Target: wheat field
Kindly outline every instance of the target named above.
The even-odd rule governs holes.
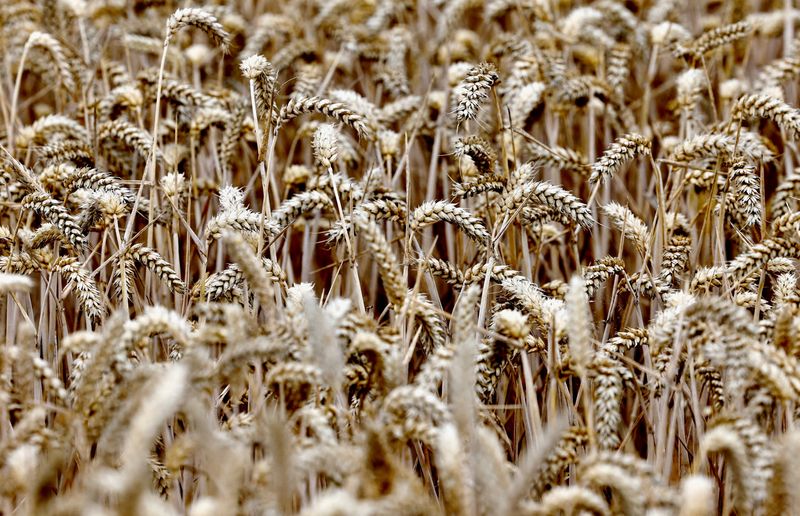
[[[6,0],[0,3],[0,315],[0,515],[628,515],[800,515],[800,430],[795,429],[800,397],[800,167],[800,37],[794,37],[800,17],[791,0],[598,0],[234,0],[203,5],[169,0]]]

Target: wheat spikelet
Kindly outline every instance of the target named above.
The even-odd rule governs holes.
[[[664,250],[661,267],[661,271],[658,276],[658,280],[668,287],[672,286],[683,272],[686,270],[689,263],[691,247],[691,238],[683,235],[676,231],[671,238]]]
[[[713,29],[704,33],[686,45],[678,45],[675,49],[676,56],[691,57],[699,60],[706,54],[724,45],[746,37],[752,32],[752,27],[748,22],[743,21]]]
[[[601,25],[603,21],[604,16],[602,12],[594,7],[575,7],[569,13],[560,23],[562,32],[570,37],[582,40],[588,43],[597,45],[602,48],[609,48],[613,46],[613,39]]]
[[[52,243],[58,242],[69,243],[59,229],[51,224],[47,223],[40,226],[30,239],[29,246],[32,249],[40,249]]]
[[[607,486],[611,488],[615,503],[613,507],[614,511],[624,514],[640,514],[644,512],[645,502],[644,486],[642,480],[619,465],[598,460],[598,461],[582,469],[582,481],[595,486]]]
[[[775,149],[769,140],[752,131],[738,130],[738,145],[737,150],[741,150],[743,155],[752,161],[756,162],[760,161],[767,162],[772,161],[775,157]]]
[[[44,192],[39,192],[30,194],[24,198],[22,202],[25,207],[41,214],[43,218],[60,230],[65,237],[75,248],[80,250],[86,247],[87,243],[85,236],[78,226],[74,219],[67,211],[63,204],[54,199],[48,194]]]
[[[713,501],[714,495],[714,491],[712,482],[710,478],[702,475],[692,475],[685,478],[681,483],[681,493],[683,500],[679,511],[680,516],[706,516],[714,513],[715,505]]]
[[[115,192],[105,191],[90,191],[85,202],[81,207],[82,212],[79,221],[79,225],[82,231],[88,231],[96,222],[101,226],[112,225],[115,221],[129,212],[129,208],[127,200],[121,195]]]
[[[215,107],[220,107],[220,101],[196,89],[190,85],[168,77],[162,79],[161,97],[157,97],[158,93],[157,88],[158,79],[157,70],[148,69],[137,75],[137,79],[142,86],[143,94],[147,101],[159,100],[157,98],[163,98],[181,106],[204,107],[208,108]]]
[[[773,235],[780,236],[794,232],[798,230],[798,223],[800,223],[800,212],[795,212],[793,213],[788,213],[781,215],[774,219],[771,225],[771,232]]]
[[[128,361],[128,354],[140,345],[141,339],[160,333],[167,333],[174,341],[170,353],[173,358],[179,358],[181,352],[189,347],[191,330],[189,323],[177,313],[160,306],[149,306],[135,319],[125,323],[122,329],[118,346],[113,352],[112,368],[116,371],[124,371],[131,367]]]
[[[671,161],[684,162],[689,162],[706,157],[715,157],[721,155],[732,155],[735,143],[735,139],[728,135],[720,133],[712,133],[698,135],[681,143],[670,153],[669,158]]]
[[[357,113],[344,104],[317,97],[307,97],[303,98],[291,98],[281,109],[274,130],[276,134],[281,127],[298,116],[307,113],[320,113],[352,127],[360,137],[368,139],[373,139],[374,135],[368,126],[365,117]]]
[[[280,228],[286,227],[290,224],[297,218],[305,213],[318,208],[331,207],[332,203],[330,199],[325,193],[317,191],[311,191],[298,194],[284,201],[278,209],[273,212],[271,221]]]
[[[692,113],[695,109],[701,97],[707,89],[707,82],[706,75],[702,70],[696,69],[691,69],[682,73],[677,80],[677,98],[676,100],[677,108],[685,112],[687,117],[693,117]]]
[[[240,137],[244,131],[245,123],[245,103],[239,98],[229,100],[229,108],[230,114],[225,123],[222,141],[219,144],[219,156],[222,169],[226,171],[231,172],[233,158],[237,148],[240,143]],[[170,161],[167,154],[164,155],[168,165],[170,165]],[[169,151],[168,147],[165,151]]]
[[[731,113],[732,117],[740,119],[759,118],[767,118],[772,120],[796,139],[800,133],[800,110],[791,107],[779,99],[763,94],[755,94],[741,97],[731,109]]]
[[[517,186],[512,190],[506,193],[503,200],[503,206],[507,213],[511,214],[527,202],[533,201],[551,208],[583,228],[592,228],[594,220],[588,207],[574,195],[559,186],[543,181],[527,181]]]
[[[344,202],[352,202],[356,203],[365,198],[365,194],[362,185],[338,173],[332,174],[322,174],[310,179],[307,185],[307,190],[318,190],[325,193],[330,197],[334,197],[334,184]],[[400,198],[393,194],[388,192],[382,193],[376,189],[374,198],[387,198],[391,197],[392,200],[400,200]],[[337,143],[341,146],[341,139]]]
[[[447,425],[452,425],[452,416],[444,403],[434,394],[427,389],[416,386],[401,386],[391,391],[384,400],[382,410],[383,422],[389,434],[395,439],[404,440],[412,438],[419,439],[432,447],[436,445],[439,433],[438,428]]]
[[[206,33],[211,40],[225,52],[227,52],[230,42],[230,36],[224,29],[215,16],[205,9],[197,8],[183,8],[175,11],[168,19],[166,29],[166,41],[171,40],[180,29],[191,26],[199,29]]]
[[[280,394],[288,410],[292,412],[298,409],[312,394],[315,388],[323,384],[321,371],[315,365],[293,362],[286,362],[278,365],[270,371],[265,381],[276,395]]]
[[[339,136],[335,128],[329,124],[321,124],[314,133],[312,148],[314,152],[314,156],[317,162],[324,170],[332,167],[337,158],[338,150],[337,146],[338,144]]]
[[[607,257],[599,260],[585,269],[583,277],[585,282],[587,296],[593,296],[603,283],[607,281],[610,277],[624,272],[624,263],[615,257]]]
[[[152,139],[148,133],[142,129],[123,119],[119,119],[113,121],[105,122],[98,127],[97,131],[99,140],[114,140],[123,142],[124,144],[133,148],[143,157],[147,157],[152,153],[153,145]],[[160,151],[157,151],[156,156],[161,159]]]
[[[210,108],[204,108],[198,111],[191,123],[189,134],[191,139],[199,143],[201,133],[211,126],[216,124],[224,126],[230,118],[230,114],[227,110],[220,107],[212,107]]]
[[[37,178],[39,183],[46,191],[64,192],[69,193],[69,190],[66,184],[71,176],[75,174],[80,169],[73,164],[69,163],[62,163],[55,165],[48,165],[41,171]]]
[[[620,350],[625,350],[632,349],[636,347],[640,347],[648,342],[648,331],[644,328],[627,328],[620,331],[613,337],[604,343],[602,348],[604,352],[613,355],[620,352]]]
[[[27,253],[12,253],[11,255],[0,257],[0,267],[4,272],[11,273],[29,275],[44,269],[46,265],[36,258]]]
[[[419,259],[417,262],[421,269],[423,269],[438,277],[442,278],[449,283],[453,285],[459,285],[464,284],[464,273],[451,263],[437,258],[428,257]]]
[[[206,298],[210,301],[214,301],[229,294],[244,281],[244,276],[240,267],[234,264],[227,266],[223,271],[216,272],[208,277],[205,282],[196,284],[192,290],[192,295],[199,295],[201,289],[205,294]]]
[[[268,235],[276,234],[280,231],[278,226],[274,221],[266,220],[259,214],[243,208],[223,211],[208,222],[206,229],[206,239],[216,239],[221,238],[223,230],[227,228],[239,231],[257,233],[261,231],[262,227]]]
[[[554,100],[558,110],[565,112],[577,108],[584,108],[589,105],[598,106],[601,98],[611,98],[611,93],[608,84],[596,77],[589,75],[579,75],[579,76],[562,79],[554,89]]]
[[[4,460],[2,466],[5,466],[5,459],[10,456],[12,451],[30,441],[38,432],[43,426],[42,422],[46,416],[46,411],[41,407],[35,407],[26,412],[22,420],[15,425],[15,431],[12,438],[4,440],[2,449],[3,453],[2,456]]]
[[[742,253],[733,260],[727,267],[727,272],[741,278],[745,274],[750,272],[754,269],[765,265],[769,261],[777,257],[797,257],[800,252],[797,243],[780,238],[769,238],[753,246],[746,252]]]
[[[605,449],[615,450],[619,447],[620,441],[618,433],[618,428],[621,422],[620,405],[622,394],[622,380],[618,371],[620,367],[619,363],[607,356],[599,359],[594,360],[592,366],[595,370],[594,381],[595,393],[594,402],[595,426],[599,446]]]
[[[97,106],[99,118],[104,120],[112,118],[116,111],[127,110],[133,112],[142,107],[144,103],[144,97],[139,89],[132,82],[127,82],[124,84],[116,87],[105,97],[98,102]]]
[[[468,156],[475,165],[480,173],[485,174],[493,174],[496,160],[496,156],[489,143],[482,138],[475,136],[470,136],[457,139],[453,145],[454,156],[459,157]]]
[[[455,118],[459,122],[476,118],[480,109],[482,103],[488,98],[490,89],[500,80],[495,67],[489,63],[482,63],[469,69],[463,79],[456,87],[453,92],[456,102],[454,113]]]
[[[623,43],[618,43],[609,50],[607,58],[607,67],[606,74],[607,80],[613,91],[615,96],[621,100],[624,96],[624,89],[630,62],[633,54],[631,46]]]
[[[408,95],[398,99],[381,107],[377,116],[380,122],[387,125],[396,122],[401,121],[419,110],[422,104],[422,98],[415,95]]]
[[[153,249],[140,244],[135,244],[128,249],[128,254],[136,261],[144,265],[163,281],[167,284],[170,290],[176,293],[181,293],[185,292],[185,284],[169,262],[166,261],[158,252]]]
[[[262,122],[268,119],[267,114],[271,105],[270,103],[275,93],[274,89],[277,78],[277,72],[270,62],[263,56],[259,54],[254,54],[242,60],[240,67],[241,72],[243,76],[252,82],[256,101],[257,112],[262,119]]]
[[[243,60],[240,65],[241,74],[250,81],[251,99],[254,104],[254,113],[259,123],[265,127],[261,142],[258,142],[260,154],[259,158],[263,159],[266,146],[267,124],[277,122],[278,107],[275,105],[277,72],[271,63],[259,54],[253,54]]]
[[[56,164],[66,162],[72,162],[81,165],[86,164],[93,165],[92,151],[86,143],[75,140],[68,140],[54,143],[50,143],[40,148],[37,152],[42,160],[50,164]]]
[[[430,347],[435,349],[444,345],[446,341],[446,328],[438,312],[429,299],[421,294],[411,295],[411,292],[406,292],[403,304],[399,307],[398,312],[406,314],[414,313],[419,317],[430,340]]]
[[[463,278],[465,283],[469,284],[483,281],[488,273],[492,280],[499,281],[522,276],[522,274],[506,265],[500,264],[493,264],[490,270],[488,263],[479,263],[463,272]]]
[[[378,75],[378,79],[385,85],[387,89],[394,98],[402,97],[410,93],[411,87],[409,83],[406,62],[406,56],[411,38],[411,34],[403,27],[395,27],[389,31],[387,36],[388,42],[388,50],[385,55],[383,63]],[[385,7],[392,4],[384,1],[381,5]]]
[[[524,126],[531,115],[543,102],[546,86],[543,82],[533,82],[515,90],[511,99],[511,103],[509,107],[509,116],[512,124],[519,126]]]
[[[407,215],[407,209],[404,201],[387,197],[388,198],[378,198],[363,202],[357,206],[357,210],[368,214],[376,220],[383,220],[394,221],[404,223]]]
[[[721,285],[721,280],[725,273],[725,267],[719,266],[721,267],[702,267],[698,268],[690,284],[690,291],[695,292],[701,289],[707,289]]]
[[[39,48],[47,52],[55,65],[58,72],[59,79],[61,84],[67,92],[74,92],[76,85],[73,76],[73,72],[63,46],[58,40],[49,33],[36,31],[30,34],[25,45],[28,48]]]
[[[771,62],[762,69],[755,83],[758,90],[773,88],[793,79],[800,75],[800,58],[795,55],[788,55]]]
[[[379,125],[377,121],[378,115],[378,109],[375,104],[362,95],[350,89],[333,89],[328,92],[328,96],[330,100],[346,105],[351,109],[363,117],[370,130],[374,133],[378,131]]]
[[[565,303],[567,307],[567,328],[569,339],[571,355],[580,374],[586,371],[592,356],[592,318],[589,311],[589,303],[584,279],[577,274],[570,280],[565,298]]]
[[[790,466],[791,460],[798,448],[797,435],[794,431],[783,436],[776,453],[776,460],[773,466],[774,477],[768,486],[768,499],[766,503],[766,514],[775,515],[788,513],[796,510],[798,502],[796,493],[791,488],[795,474]]]
[[[469,328],[464,329],[459,326],[472,319],[472,311],[480,296],[480,289],[475,285],[471,285],[461,297],[458,306],[459,311],[456,321],[460,321],[453,336],[446,345],[436,347],[423,365],[418,375],[414,378],[414,383],[421,387],[430,389],[435,392],[446,375],[458,346],[466,345],[464,340],[469,337]]]
[[[421,205],[410,214],[408,228],[409,232],[413,233],[442,220],[455,225],[469,237],[479,244],[483,244],[489,239],[489,234],[481,220],[473,216],[466,210],[446,201],[429,201]]]
[[[632,241],[637,248],[642,252],[646,249],[649,239],[649,230],[642,220],[637,217],[627,208],[619,204],[612,202],[602,207],[604,213],[611,221],[612,225],[623,232],[626,238]]]
[[[64,188],[70,193],[82,188],[97,191],[105,191],[114,193],[125,199],[127,203],[132,204],[134,201],[134,196],[130,190],[126,188],[120,183],[120,179],[104,171],[88,167],[77,169],[72,169],[67,177],[63,181]]]
[[[406,296],[405,282],[402,278],[400,264],[385,237],[376,224],[364,214],[356,212],[353,215],[353,222],[358,229],[359,239],[364,239],[373,254],[390,301],[393,305],[398,306],[402,305]]]
[[[263,264],[255,254],[239,233],[228,232],[223,235],[233,257],[241,268],[244,276],[247,280],[250,287],[256,295],[262,307],[270,306],[274,295],[269,275]]]
[[[50,393],[63,407],[68,405],[67,397],[68,393],[63,384],[54,371],[46,361],[37,356],[32,356],[31,361],[36,377],[42,382],[44,390]]]
[[[16,145],[24,149],[33,144],[42,144],[52,140],[55,136],[61,136],[85,142],[89,142],[90,139],[87,131],[78,121],[63,115],[57,114],[53,114],[38,118],[35,122],[29,126],[21,128],[17,136]]]
[[[638,155],[650,155],[651,141],[639,135],[633,134],[628,134],[617,139],[592,166],[591,173],[589,179],[590,183],[607,182],[610,177],[619,171],[625,164],[633,159]]]
[[[745,221],[746,225],[760,225],[761,217],[760,182],[755,173],[755,167],[748,165],[742,161],[738,161],[731,166],[730,175],[730,180],[732,184],[736,207],[745,214]]]
[[[97,319],[101,318],[105,311],[104,306],[95,282],[85,269],[81,268],[74,258],[61,258],[54,266],[55,269],[66,275],[73,286],[77,291],[82,307],[88,319]]]
[[[537,145],[530,145],[529,150],[531,154],[531,158],[539,164],[555,167],[586,175],[591,166],[587,162],[586,157],[578,151],[574,149],[562,147],[551,147],[547,148]]]
[[[557,312],[561,306],[553,303],[541,291],[538,287],[522,276],[515,276],[512,278],[506,278],[501,281],[502,288],[510,294],[520,306],[523,309],[531,316],[533,322],[542,329],[549,329],[553,321],[556,317]]]
[[[510,340],[510,342],[494,339],[481,342],[476,363],[477,372],[475,388],[480,400],[485,403],[489,403],[502,374],[506,361],[511,358],[522,340],[528,335],[529,329],[526,318],[520,311],[506,309],[495,313],[492,318],[491,329],[500,335]]]
[[[749,350],[751,369],[760,379],[763,384],[763,389],[776,399],[794,399],[800,392],[800,383],[797,378],[798,370],[798,365],[794,356],[792,345],[790,343],[788,351],[790,355],[784,349],[773,346],[765,346],[759,343]]]
[[[797,195],[796,192],[800,191],[800,174],[790,173],[776,189],[770,201],[770,210],[773,216],[777,218],[790,212],[790,203],[792,196]]]
[[[435,443],[436,454],[435,459],[437,468],[444,473],[441,483],[444,490],[443,503],[445,512],[452,514],[471,514],[475,512],[474,490],[472,485],[473,480],[469,475],[469,470],[466,465],[467,459],[466,454],[461,444],[461,438],[454,424],[446,424],[440,426],[437,432],[437,439]]]
[[[495,176],[490,176],[486,177],[482,177],[476,180],[465,183],[453,183],[453,193],[458,196],[464,198],[473,197],[480,194],[488,192],[502,192],[505,188],[506,184],[503,179]]]
[[[762,469],[764,460],[769,461],[771,457],[766,448],[767,444],[765,437],[752,432],[753,428],[752,423],[742,418],[734,418],[728,421],[722,420],[705,435],[701,448],[703,455],[714,452],[723,453],[732,470],[735,485],[739,488],[735,491],[736,504],[744,510],[749,510],[765,496],[766,483],[768,479],[769,472]]]

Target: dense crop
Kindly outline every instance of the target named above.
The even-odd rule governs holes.
[[[798,168],[800,41],[793,36],[800,13],[788,2],[481,0],[239,0],[196,6],[164,0],[10,0],[0,3],[0,315],[0,514],[288,514],[327,515],[798,514],[800,436],[794,422],[800,395],[800,304],[796,273],[800,254],[800,174]]]

